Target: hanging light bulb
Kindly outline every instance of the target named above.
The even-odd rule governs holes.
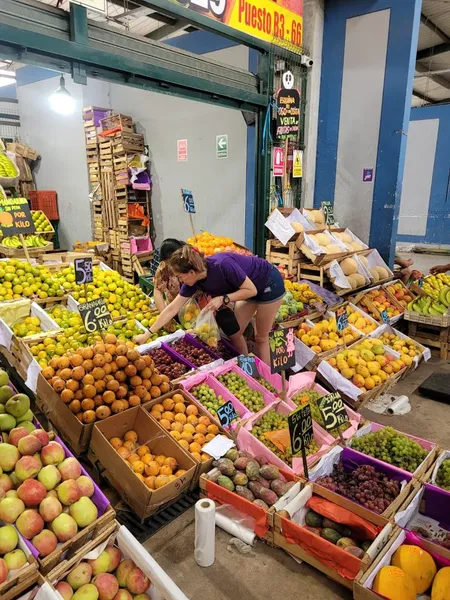
[[[75,108],[75,103],[74,99],[68,90],[66,89],[65,84],[64,76],[61,74],[60,81],[60,85],[58,89],[51,95],[49,99],[52,110],[58,114],[67,116],[73,113]]]

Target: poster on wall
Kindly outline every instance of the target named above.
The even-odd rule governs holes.
[[[277,110],[276,121],[276,131],[275,136],[278,141],[283,141],[287,139],[298,140],[300,117],[300,91],[297,89],[283,89],[278,90],[276,97]]]
[[[303,31],[303,0],[170,0],[175,4],[191,10],[227,25],[242,32],[269,43],[286,47],[286,42],[298,47],[302,47]]]

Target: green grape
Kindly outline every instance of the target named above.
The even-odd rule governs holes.
[[[324,420],[319,408],[318,402],[323,396],[321,393],[313,390],[307,390],[298,393],[290,399],[298,406],[302,406],[308,403],[310,406],[312,419],[323,428],[325,428]],[[327,431],[335,438],[339,437],[339,432],[337,428]],[[340,427],[341,433],[347,430],[351,426],[349,422],[347,422]]]
[[[257,412],[265,407],[263,393],[253,389],[249,386],[245,378],[233,372],[229,372],[218,376],[218,380],[243,404],[250,410],[253,412]]]
[[[280,395],[280,391],[275,389],[275,387],[269,382],[263,378],[262,377],[258,379],[258,382],[266,389],[272,393],[276,395]]]
[[[271,431],[276,431],[284,429],[288,429],[288,420],[287,416],[276,412],[273,408],[259,418],[252,428],[252,434],[258,439],[281,460],[287,464],[292,465],[292,449],[290,445],[286,447],[285,454],[279,448],[266,438],[265,433]],[[319,448],[314,439],[306,450],[306,456],[311,455],[316,453],[319,449]],[[296,456],[300,456],[301,452],[295,455]]]
[[[439,467],[436,479],[436,485],[446,490],[450,491],[450,459],[445,459]]]
[[[220,407],[227,402],[221,395],[217,395],[213,389],[206,384],[201,384],[194,387],[189,391],[208,411],[211,415],[217,418],[217,412]],[[238,421],[237,416],[232,422]],[[238,412],[236,408],[236,412]]]
[[[427,451],[419,444],[407,436],[398,432],[393,427],[385,427],[383,429],[353,438],[352,445],[353,449],[386,462],[409,472],[414,472],[423,461],[427,455]]]

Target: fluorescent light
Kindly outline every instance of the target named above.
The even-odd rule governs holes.
[[[49,99],[51,107],[56,113],[63,115],[69,115],[73,113],[75,108],[75,103],[74,99],[68,90],[66,89],[64,77],[65,76],[61,75],[60,80],[60,85],[58,89],[51,95]]]

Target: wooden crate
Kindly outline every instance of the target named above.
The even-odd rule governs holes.
[[[144,136],[141,134],[132,133],[123,131],[123,132],[116,134],[113,139],[113,154],[118,155],[122,154],[124,155],[128,154],[143,153],[145,148],[144,141]]]
[[[266,260],[274,265],[281,265],[287,267],[288,273],[290,275],[298,275],[298,269],[301,259],[301,254],[297,247],[295,242],[288,242],[286,246],[277,240],[268,240],[266,244]]]
[[[0,596],[1,600],[18,600],[25,592],[30,591],[36,586],[39,578],[39,573],[36,561],[33,559],[27,565],[18,570],[14,571],[14,575],[10,575],[8,579],[4,583],[0,584]]]
[[[102,131],[106,131],[117,128],[120,128],[121,131],[125,131],[133,133],[134,129],[132,117],[119,113],[113,113],[100,120],[100,124]]]
[[[431,348],[432,352],[439,353],[439,357],[443,360],[447,360],[449,356],[450,342],[450,326],[446,327],[441,327],[437,325],[408,321],[408,336],[418,342],[418,343]]]
[[[306,262],[301,262],[298,266],[298,281],[303,280],[312,281],[316,283],[322,287],[331,287],[328,277],[327,270],[324,266],[319,266],[312,263]]]

